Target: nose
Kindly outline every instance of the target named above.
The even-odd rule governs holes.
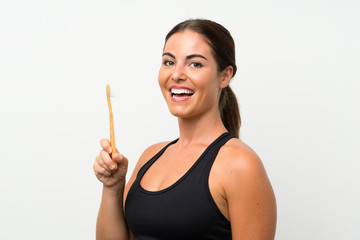
[[[181,81],[186,80],[186,75],[184,67],[182,64],[176,64],[175,68],[174,68],[172,73],[171,78],[173,81]]]

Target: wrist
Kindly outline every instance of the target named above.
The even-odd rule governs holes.
[[[114,185],[110,186],[103,185],[103,194],[107,194],[115,196],[122,196],[125,188],[125,180],[119,182]]]

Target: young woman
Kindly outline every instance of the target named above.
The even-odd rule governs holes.
[[[120,152],[112,155],[118,166],[117,170],[110,157],[111,148],[108,139],[101,139],[102,149],[94,164],[94,170],[97,177],[103,184],[103,194],[97,222],[97,239],[211,239],[266,240],[274,239],[276,224],[276,204],[273,191],[261,161],[254,151],[239,139],[240,117],[236,98],[229,86],[230,81],[236,72],[234,42],[229,32],[221,25],[208,20],[196,19],[183,22],[175,26],[167,35],[162,55],[162,65],[160,69],[158,81],[165,100],[171,113],[178,118],[180,137],[172,142],[160,143],[150,146],[141,156],[127,185],[125,183],[128,161]]]

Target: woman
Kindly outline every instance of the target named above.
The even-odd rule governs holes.
[[[266,240],[274,239],[276,223],[276,205],[273,191],[261,161],[254,151],[237,138],[240,125],[240,117],[237,102],[234,94],[228,85],[236,72],[234,42],[229,32],[222,26],[212,21],[198,19],[183,22],[175,26],[166,37],[158,81],[166,102],[171,113],[178,118],[180,137],[175,141],[155,144],[144,151],[139,160],[129,181],[125,187],[125,182],[128,160],[118,152],[112,155],[118,166],[117,170],[110,157],[111,151],[109,140],[101,139],[102,149],[94,164],[94,170],[97,177],[103,184],[103,194],[97,222],[97,239],[227,239]]]

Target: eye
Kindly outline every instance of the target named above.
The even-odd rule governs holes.
[[[169,60],[164,60],[163,63],[163,65],[168,66],[174,65],[174,62]]]
[[[190,65],[191,67],[196,68],[201,68],[203,65],[201,63],[197,62],[192,62]]]

